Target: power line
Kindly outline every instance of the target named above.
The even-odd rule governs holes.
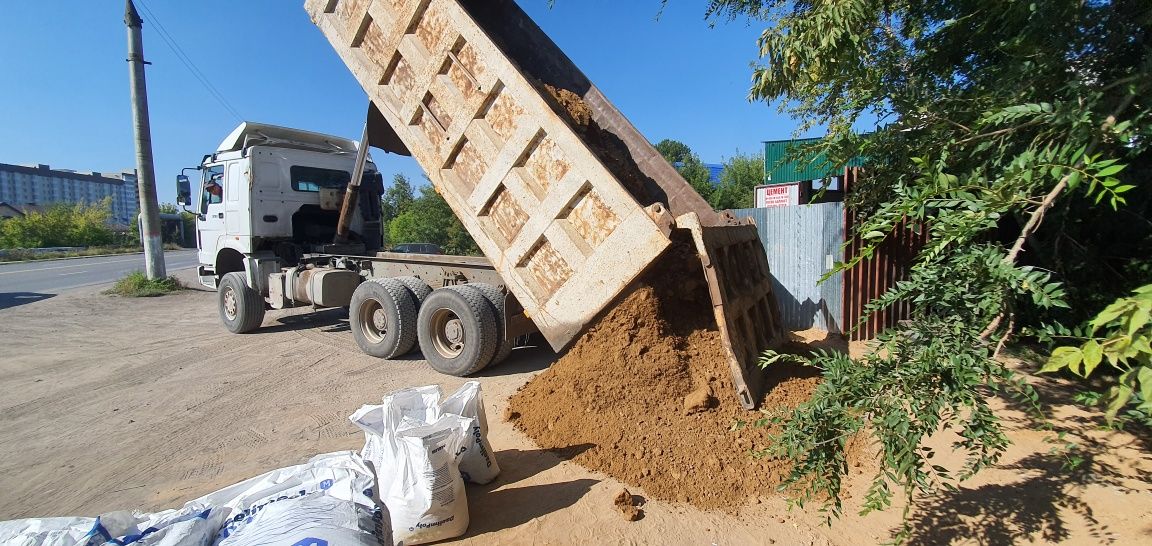
[[[161,38],[177,58],[219,103],[239,121],[243,122],[244,118],[239,113],[227,100],[201,71],[179,45],[175,38],[168,32],[157,17],[143,0],[134,0],[139,3],[150,20],[151,24],[155,26]]]

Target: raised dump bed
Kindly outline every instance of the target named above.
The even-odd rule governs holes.
[[[306,9],[370,97],[388,125],[372,136],[372,144],[415,157],[554,350],[562,350],[669,246],[672,229],[692,230],[740,398],[745,407],[753,407],[760,390],[759,374],[749,373],[760,351],[779,342],[782,337],[766,259],[754,227],[712,209],[515,3],[509,0],[307,0]]]

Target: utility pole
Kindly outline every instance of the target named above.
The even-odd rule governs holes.
[[[128,61],[130,65],[131,94],[133,106],[133,121],[136,147],[137,177],[140,212],[140,230],[146,264],[146,272],[149,279],[156,280],[166,277],[159,210],[155,182],[145,75],[145,65],[142,42],[142,20],[131,0],[126,0],[125,23],[128,28]]]

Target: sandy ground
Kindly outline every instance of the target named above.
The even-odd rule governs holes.
[[[384,393],[401,387],[437,383],[450,392],[464,380],[436,374],[421,360],[382,361],[358,353],[341,312],[271,311],[258,334],[232,336],[218,324],[213,293],[195,291],[154,299],[122,299],[101,295],[95,287],[0,311],[0,520],[36,516],[93,515],[116,509],[154,510],[169,507],[268,470],[305,461],[314,454],[361,447],[363,437],[345,418],[364,403],[377,403]],[[509,395],[556,358],[544,348],[519,349],[507,362],[482,374],[494,449],[504,473],[494,484],[468,487],[472,524],[462,542],[480,544],[865,544],[882,542],[898,523],[898,509],[865,517],[850,515],[827,528],[815,511],[788,510],[783,498],[758,499],[736,514],[704,512],[685,505],[646,501],[643,520],[626,523],[611,505],[622,484],[540,450],[501,419]],[[1098,430],[1098,420],[1070,405],[1064,387],[1048,382],[1041,385],[1054,404],[1055,425],[1085,446],[1090,461],[1082,472],[1059,472],[1060,458],[1049,453],[1051,434],[1029,430],[1035,425],[1009,407],[1014,443],[1002,463],[954,492],[927,499],[915,514],[914,544],[1095,543],[1152,543],[1151,457],[1147,438]],[[873,467],[855,469],[847,511],[852,514]],[[944,456],[940,464],[959,463]]]

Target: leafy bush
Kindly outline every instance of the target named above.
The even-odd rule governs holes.
[[[0,248],[35,248],[65,246],[96,246],[113,244],[115,237],[108,223],[111,216],[111,198],[106,198],[100,202],[93,204],[55,204],[48,207],[43,212],[31,211],[24,216],[8,219],[0,223]]]
[[[1080,346],[1062,346],[1054,350],[1042,371],[1048,373],[1066,369],[1086,379],[1103,363],[1119,373],[1115,385],[1108,391],[1106,417],[1110,423],[1116,424],[1117,414],[1129,404],[1133,407],[1123,416],[1147,423],[1152,415],[1152,319],[1152,285],[1146,285],[1135,290],[1131,296],[1120,298],[1099,313],[1089,324],[1091,331]]]

